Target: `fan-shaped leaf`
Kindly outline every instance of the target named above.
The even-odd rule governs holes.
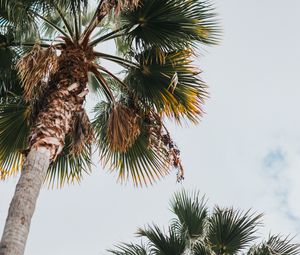
[[[128,32],[125,36],[126,40],[133,41],[142,49],[147,49],[152,47],[156,47],[165,51],[181,49],[190,47],[193,43],[198,42],[206,44],[215,44],[218,40],[218,29],[214,20],[215,14],[209,1],[192,0],[188,1],[182,0],[142,0],[137,8],[130,10],[124,9],[121,16],[122,24],[129,27]]]
[[[168,53],[164,53],[156,49],[152,49],[136,56],[137,60],[140,64],[141,68],[130,68],[127,76],[124,81],[145,103],[158,110],[158,112],[163,112],[169,117],[174,118],[178,121],[180,121],[181,117],[185,117],[194,122],[197,122],[202,113],[202,105],[207,96],[206,85],[200,80],[198,76],[200,72],[197,68],[192,65],[190,59],[191,53],[185,50]]]

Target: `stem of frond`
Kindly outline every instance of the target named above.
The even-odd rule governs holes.
[[[109,101],[114,102],[115,102],[115,99],[110,88],[109,87],[106,81],[99,71],[98,71],[96,67],[92,67],[91,69],[90,67],[90,71],[94,74],[98,81],[101,85],[104,91],[105,95]]]
[[[117,29],[109,33],[94,40],[89,43],[89,46],[94,46],[98,44],[100,42],[106,41],[107,40],[112,39],[119,36],[121,36],[124,34],[116,34],[118,33],[126,28],[128,26],[124,26],[124,27]]]
[[[47,19],[36,12],[31,10],[28,10],[42,20],[49,24],[51,26],[63,35],[68,38],[71,39],[69,35],[63,31],[63,30]]]
[[[61,18],[69,33],[72,38],[74,35],[74,34],[70,25],[66,19],[65,18],[59,7],[54,3],[53,4],[57,12]]]
[[[75,8],[72,8],[73,16],[74,20],[75,36],[76,41],[78,41],[79,37],[79,27],[78,23],[77,16]]]
[[[88,43],[89,38],[91,34],[97,26],[107,14],[109,10],[101,10],[103,9],[103,5],[105,5],[106,1],[102,0],[100,0],[93,17],[81,36],[79,43],[85,47]]]
[[[123,59],[123,58],[100,52],[93,52],[95,56],[111,61],[123,66],[130,67],[134,67],[139,68],[138,64],[135,63],[129,60]]]
[[[106,68],[99,66],[98,68],[102,71],[104,72],[110,76],[118,82],[126,89],[128,89],[128,86],[121,80],[115,75],[106,69]]]

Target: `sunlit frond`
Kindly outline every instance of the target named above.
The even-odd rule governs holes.
[[[192,61],[190,60],[191,52],[186,50],[168,53],[164,53],[156,49],[152,49],[136,56],[141,68],[130,68],[124,82],[147,104],[170,117],[175,119],[180,122],[181,118],[186,118],[194,122],[198,122],[199,118],[202,114],[202,106],[207,95],[206,89],[206,85],[200,80],[199,75],[200,71],[196,67],[192,65]]]
[[[27,143],[27,137],[29,133],[28,116],[28,108],[20,98],[16,97],[12,98],[0,98],[0,109],[0,179],[4,179],[8,176],[16,174],[21,169],[24,158],[22,151],[26,149]]]

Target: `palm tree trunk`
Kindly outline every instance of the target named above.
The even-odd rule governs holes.
[[[26,241],[28,236],[31,221],[34,211],[37,199],[48,168],[50,163],[50,150],[45,147],[40,147],[36,148],[32,148],[28,155],[25,163],[21,172],[21,175],[12,200],[10,206],[3,234],[0,245],[0,255],[21,255],[24,253]]]
[[[87,67],[84,60],[85,58],[81,51],[77,49],[63,51],[59,59],[59,67],[58,71],[53,77],[48,91],[43,99],[43,104],[36,117],[29,136],[29,151],[13,198],[10,206],[2,239],[0,245],[0,255],[23,255],[31,221],[34,212],[36,201],[40,191],[41,186],[45,178],[50,163],[54,161],[61,152],[64,146],[66,136],[72,129],[75,114],[83,110],[83,103],[87,90],[85,89],[87,81]]]

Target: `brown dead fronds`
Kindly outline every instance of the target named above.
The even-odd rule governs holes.
[[[26,54],[21,58],[17,64],[18,73],[22,81],[23,90],[24,90],[23,94],[25,101],[29,101],[34,100],[41,98],[47,87],[50,79],[51,75],[56,72],[58,65],[57,56],[54,49],[50,46],[48,49],[44,49],[40,46],[37,43],[30,52]]]
[[[79,155],[84,149],[86,144],[91,144],[93,140],[94,136],[93,130],[88,116],[84,109],[83,108],[81,112],[75,113],[72,132],[71,152],[75,155]]]
[[[133,144],[139,135],[140,133],[140,129],[139,118],[137,114],[133,110],[128,108],[120,103],[117,103],[113,108],[110,113],[108,121],[107,131],[108,137],[110,144],[111,150],[122,152],[126,152]]]

